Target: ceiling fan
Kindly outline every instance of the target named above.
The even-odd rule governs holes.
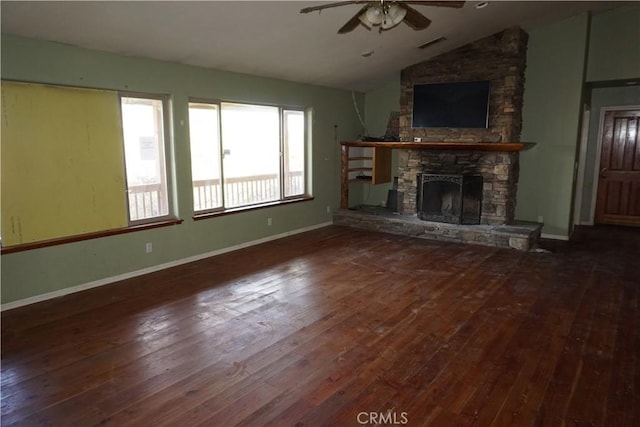
[[[409,26],[415,30],[422,30],[430,26],[431,20],[413,8],[409,4],[429,6],[460,8],[464,5],[465,1],[392,1],[388,0],[366,1],[353,0],[355,1],[341,1],[317,6],[307,7],[300,10],[300,13],[307,13],[342,6],[354,4],[365,4],[357,13],[338,30],[338,34],[344,34],[353,31],[360,23],[369,29],[375,26],[379,26],[381,31],[393,28],[403,21]]]

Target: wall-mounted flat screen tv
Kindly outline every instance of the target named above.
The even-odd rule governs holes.
[[[488,128],[488,111],[490,87],[490,81],[475,81],[471,82],[439,83],[433,84],[415,84],[413,92],[413,103],[412,128],[446,127],[459,128]]]

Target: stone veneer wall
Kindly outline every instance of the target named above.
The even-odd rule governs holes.
[[[426,141],[485,142],[517,142],[521,131],[522,115],[522,102],[524,90],[524,76],[528,35],[522,29],[514,27],[438,56],[427,61],[410,66],[401,71],[400,126],[400,141],[413,141],[416,136]],[[491,81],[489,105],[489,129],[458,128],[412,128],[413,85],[423,83],[434,83],[480,81]]]
[[[417,203],[417,190],[416,185],[417,175],[421,173],[470,174],[483,176],[483,194],[481,220],[481,224],[498,225],[513,223],[515,213],[515,204],[519,171],[519,153],[515,152],[457,151],[408,149],[400,151],[399,160],[400,168],[399,173],[398,186],[404,194],[401,214],[415,214]]]
[[[417,137],[429,142],[519,142],[522,119],[522,102],[524,90],[524,76],[528,35],[521,28],[511,28],[404,69],[401,74],[401,108],[399,121],[401,141],[412,141]],[[419,150],[401,150],[399,157],[399,190],[405,193],[401,214],[416,214],[416,178],[419,173],[447,173],[456,174],[469,173],[482,175],[484,180],[483,201],[481,219],[482,224],[510,224],[514,219],[519,167],[519,153],[473,151],[471,147],[469,151]],[[423,83],[463,82],[491,80],[489,107],[489,125],[488,129],[456,128],[411,128],[411,119],[413,104],[413,85]]]

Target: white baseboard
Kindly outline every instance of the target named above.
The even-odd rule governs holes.
[[[74,293],[109,284],[123,280],[147,274],[188,263],[230,252],[297,234],[332,225],[332,222],[326,222],[315,225],[302,228],[271,236],[212,251],[173,261],[110,277],[97,280],[83,284],[62,289],[34,296],[0,305],[0,311],[4,311],[40,302]]]
[[[558,240],[567,241],[569,240],[569,236],[562,235],[558,235],[552,234],[542,233],[541,236],[541,238],[547,239]]]

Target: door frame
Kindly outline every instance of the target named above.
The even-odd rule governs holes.
[[[609,106],[601,108],[598,127],[598,135],[596,149],[594,168],[592,172],[593,176],[593,181],[588,225],[595,225],[595,215],[597,198],[597,194],[599,183],[599,175],[601,160],[601,154],[603,141],[604,127],[604,119],[606,113],[615,111],[640,110],[640,105],[628,105],[624,106]]]
[[[576,172],[574,187],[575,186],[573,203],[573,222],[571,228],[572,229],[577,225],[584,225],[587,223],[581,220],[582,208],[582,201],[585,196],[584,188],[584,184],[586,173],[587,154],[589,138],[589,130],[591,114],[591,106],[587,104],[582,114],[582,123],[581,132],[579,140],[580,144],[575,168]]]

